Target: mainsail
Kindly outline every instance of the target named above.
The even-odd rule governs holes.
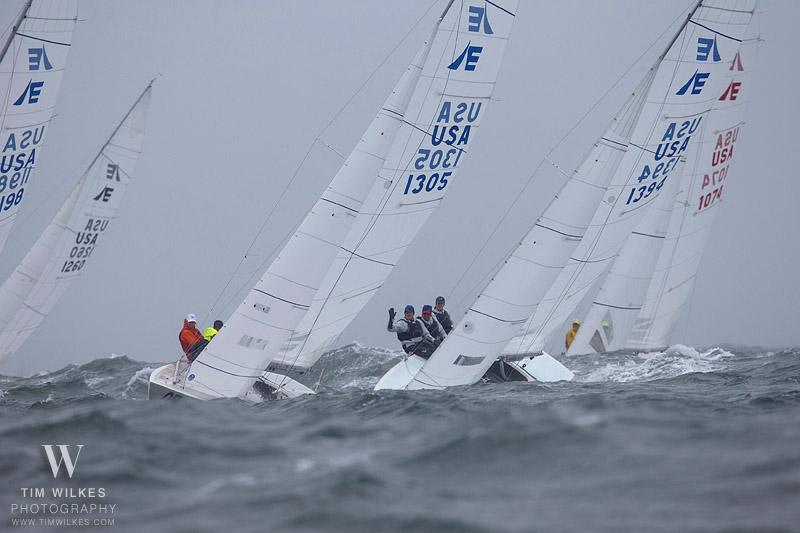
[[[726,73],[725,82],[715,103],[715,108],[710,117],[707,133],[698,147],[688,186],[682,191],[651,283],[631,336],[625,346],[630,349],[653,350],[667,346],[673,331],[689,302],[696,276],[712,225],[723,199],[723,189],[727,186],[735,145],[743,128],[746,102],[749,91],[751,73],[755,63],[759,38],[745,39],[734,55],[725,57]]]
[[[0,172],[0,252],[4,248],[21,205],[26,201],[29,181],[40,154],[54,109],[71,42],[77,16],[75,0],[28,0],[14,24],[0,53],[0,138],[2,145]]]
[[[634,230],[649,207],[655,203],[667,180],[679,179],[680,172],[676,170],[694,139],[702,133],[708,113],[723,90],[728,66],[727,58],[734,56],[752,15],[755,0],[705,0],[698,4],[659,62],[657,72],[625,156],[607,191],[606,200],[601,203],[581,243],[536,312],[523,328],[523,335],[513,340],[507,351],[524,353],[540,351],[549,337],[568,320],[573,312],[607,271],[630,233]]]
[[[639,224],[625,242],[618,256],[613,262],[576,336],[570,346],[567,355],[574,355],[617,350],[622,348],[640,311],[664,241],[675,203],[676,187],[687,180],[683,173],[668,181],[658,199],[647,211]],[[684,171],[688,165],[685,161],[679,168]],[[688,151],[693,152],[694,144]]]
[[[372,190],[301,324],[272,363],[273,367],[308,368],[324,353],[333,348],[343,330],[358,314],[380,288],[423,225],[455,183],[491,98],[507,42],[511,33],[517,1],[460,0],[443,21],[409,108],[407,118],[380,173],[381,181]]]
[[[142,147],[152,86],[148,85],[127,113],[76,185],[54,218],[20,264],[0,288],[0,359],[13,354],[36,329],[46,317],[69,286],[81,275],[110,224],[116,216],[125,192],[131,181]]]
[[[278,256],[219,333],[193,363],[187,378],[187,387],[218,397],[235,397],[244,395],[259,377],[311,306],[313,298],[347,235],[363,210],[370,190],[383,186],[384,180],[380,174],[391,148],[407,119],[407,109],[412,98],[419,90],[421,77],[434,45],[445,30],[442,24],[450,8],[450,3],[435,25],[431,34],[397,84],[353,151]]]
[[[481,378],[519,328],[532,314],[582,238],[597,204],[602,200],[607,185],[627,150],[630,136],[636,123],[654,74],[651,70],[611,124],[524,238],[508,257],[462,319],[407,386],[412,389],[472,384]]]

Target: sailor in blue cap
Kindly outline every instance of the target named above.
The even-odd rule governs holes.
[[[407,305],[404,310],[404,317],[395,321],[395,312],[394,308],[389,308],[389,319],[387,331],[396,333],[397,337],[406,353],[410,355],[417,355],[427,359],[433,352],[435,348],[435,340],[431,335],[420,318],[414,318],[415,310],[412,305]]]

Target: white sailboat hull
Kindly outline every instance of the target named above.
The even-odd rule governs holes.
[[[523,382],[544,382],[571,381],[574,377],[573,372],[547,353],[542,353],[523,358],[518,361],[497,360],[483,377],[483,381],[494,382],[504,382],[508,381]],[[399,362],[382,377],[375,386],[375,390],[396,389],[406,389],[411,383],[425,364],[426,360],[418,356],[413,355]]]
[[[574,379],[574,373],[550,355],[546,353],[540,353],[542,354],[530,356],[514,362],[507,362],[506,364],[530,377],[527,381],[546,382],[571,381]]]
[[[246,400],[259,401],[266,399],[286,399],[293,398],[308,394],[315,394],[315,392],[301,383],[286,376],[270,372],[264,372],[256,387],[247,392],[242,398]],[[217,397],[186,387],[182,379],[174,380],[175,363],[160,367],[153,371],[150,377],[148,387],[148,399],[167,399],[185,397],[201,400],[209,400]]]
[[[423,357],[412,355],[399,362],[388,371],[377,383],[374,390],[395,389],[403,389],[411,382],[418,372],[424,365],[426,361]]]

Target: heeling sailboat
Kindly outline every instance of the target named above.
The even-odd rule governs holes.
[[[271,363],[270,369],[277,371],[303,371],[309,368],[326,352],[334,348],[342,332],[378,291],[421,228],[456,181],[490,101],[514,20],[517,1],[460,0],[449,12],[435,41],[405,123],[380,174],[381,180],[372,190],[362,210],[316,295],[310,309],[285,346]]]
[[[446,66],[441,64],[457,18],[451,0],[434,27],[431,35],[401,79],[360,142],[264,276],[239,307],[224,328],[192,364],[184,380],[174,365],[166,365],[153,373],[150,382],[150,398],[178,394],[203,399],[222,397],[239,397],[247,395],[260,377],[268,392],[286,396],[313,392],[294,380],[272,373],[262,374],[312,304],[312,300],[337,254],[364,216],[374,215],[375,190],[382,193],[391,188],[391,181],[387,181],[386,169],[399,144],[404,147],[409,141],[408,129],[420,128],[415,117],[424,110],[428,113],[435,97],[437,104],[442,94],[433,90],[448,87]],[[483,47],[468,45],[458,64],[468,71],[474,71],[482,56]],[[481,22],[485,7],[479,7],[469,16]],[[433,183],[432,190],[446,186],[446,177],[437,175],[438,184]],[[453,166],[463,148],[453,152],[447,166]],[[459,121],[466,120],[466,114],[459,112]],[[426,133],[429,122],[427,118],[422,131]]]
[[[80,179],[54,218],[19,265],[0,288],[0,360],[14,353],[39,326],[63,294],[83,272],[118,211],[141,153],[152,88],[152,81],[139,96]]]
[[[63,72],[65,68],[77,16],[76,0],[27,0],[20,14],[15,21],[0,53],[0,141],[2,145],[2,161],[0,165],[0,252],[4,248],[19,210],[26,200],[29,181],[40,154],[54,109]]]
[[[697,148],[698,166],[690,177],[690,182],[680,196],[653,277],[631,335],[624,347],[628,349],[653,351],[666,347],[678,322],[686,313],[701,260],[708,241],[714,220],[722,204],[723,190],[727,186],[735,146],[743,129],[746,106],[751,86],[750,77],[755,64],[759,40],[758,36],[743,40],[735,55],[726,58],[727,75],[707,128],[707,133]]]
[[[744,95],[740,95],[743,78],[740,74],[742,45],[732,57],[721,57],[722,62],[730,63],[728,79],[723,92],[715,102],[696,144],[687,152],[684,172],[678,197],[669,201],[660,209],[650,211],[628,239],[613,264],[568,353],[572,355],[625,349],[635,325],[640,332],[645,325],[651,325],[659,320],[639,321],[649,287],[654,286],[654,291],[663,289],[667,268],[661,267],[656,281],[652,284],[658,260],[662,265],[671,261],[689,269],[689,275],[684,270],[677,281],[670,280],[677,287],[681,287],[686,279],[694,278],[714,215],[708,209],[719,204],[724,179],[728,172],[733,149],[743,119]],[[690,245],[691,265],[685,264],[686,250],[681,250],[676,256],[677,244],[681,239],[680,232],[686,235],[685,245]],[[658,314],[666,322],[677,321],[680,304],[672,313]],[[661,346],[647,346],[648,350],[666,346],[669,335],[664,334]],[[682,294],[679,301],[684,306],[689,295],[688,291]],[[701,204],[689,200],[699,195]],[[666,239],[670,225],[673,229],[670,238]]]
[[[536,309],[540,301],[563,267],[586,231],[596,205],[602,200],[607,185],[627,150],[630,136],[637,121],[654,75],[651,70],[549,205],[493,277],[442,344],[427,361],[418,356],[411,356],[398,363],[376,384],[376,389],[431,388],[471,384],[481,379],[491,367],[498,376],[515,381],[552,381],[573,379],[572,373],[548,355],[543,355],[520,362],[497,362],[496,369],[492,366],[502,350]]]
[[[677,193],[676,187],[686,181],[687,169],[693,159],[688,155],[680,166],[682,172],[667,183],[660,196],[643,217],[641,221],[625,242],[603,281],[600,289],[567,352],[568,356],[617,350],[623,347],[639,313],[667,232]],[[691,153],[698,145],[692,145],[687,152]],[[700,129],[699,137],[707,125],[707,121]]]
[[[581,243],[540,306],[523,328],[523,335],[512,340],[505,352],[511,354],[541,351],[547,341],[567,320],[606,272],[630,234],[659,196],[667,180],[677,179],[678,167],[722,90],[726,80],[727,64],[721,57],[733,57],[751,17],[754,1],[718,0],[704,0],[699,2],[658,63],[657,72],[638,123],[631,138],[630,147],[611,183],[605,201],[601,203]]]

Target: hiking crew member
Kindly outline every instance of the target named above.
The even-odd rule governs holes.
[[[413,306],[407,305],[404,310],[404,317],[396,321],[394,319],[396,314],[394,308],[389,308],[389,319],[387,331],[396,333],[398,339],[401,343],[405,352],[410,355],[417,355],[426,359],[430,357],[435,348],[435,343],[434,339],[423,324],[420,318],[415,319],[414,316],[415,311]]]
[[[453,330],[453,323],[448,311],[444,309],[445,299],[443,296],[438,296],[435,301],[435,305],[433,311],[435,317],[447,335]]]
[[[444,340],[447,334],[437,319],[432,313],[432,307],[429,305],[424,305],[422,309],[422,315],[419,317],[425,327],[434,338],[435,346],[438,347]]]
[[[565,338],[565,348],[567,351],[574,340],[581,325],[581,321],[577,319],[572,321],[572,325],[571,329],[567,331]]]
[[[206,341],[210,341],[219,331],[223,326],[223,322],[220,320],[215,320],[213,326],[214,327],[209,327],[204,331],[203,336]]]
[[[208,342],[204,338],[196,326],[196,316],[190,312],[184,320],[184,325],[179,334],[179,341],[184,352],[190,362],[192,362],[205,346]]]

